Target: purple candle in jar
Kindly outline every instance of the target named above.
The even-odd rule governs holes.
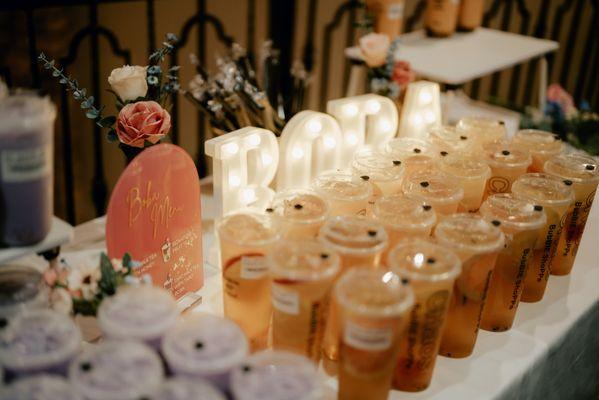
[[[53,142],[54,122],[56,114],[54,106],[48,97],[40,97],[30,92],[18,94],[0,99],[0,242],[4,245],[17,246],[34,244],[44,239],[50,229],[53,210]]]

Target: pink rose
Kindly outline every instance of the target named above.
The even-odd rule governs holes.
[[[555,83],[548,86],[546,96],[548,100],[557,103],[561,108],[565,115],[570,115],[576,111],[576,110],[572,96],[559,84]]]
[[[119,139],[121,143],[134,147],[143,148],[146,140],[154,144],[167,134],[171,127],[171,118],[168,112],[157,103],[153,101],[141,101],[128,104],[122,108],[118,116],[116,130]]]
[[[405,61],[397,61],[394,66],[392,76],[392,80],[396,82],[399,86],[403,88],[407,86],[407,85],[415,80],[415,73],[411,69],[410,63]]]
[[[359,47],[364,60],[369,67],[379,67],[385,64],[390,45],[390,41],[388,36],[384,34],[370,33],[359,39]]]

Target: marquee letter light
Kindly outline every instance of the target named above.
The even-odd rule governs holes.
[[[216,214],[220,216],[243,208],[254,208],[263,209],[269,204],[274,195],[274,191],[268,187],[275,176],[278,166],[279,156],[277,139],[271,131],[254,127],[246,127],[209,140],[205,142],[205,153],[213,158],[213,185],[214,199],[217,207],[221,207]]]
[[[330,100],[327,104],[327,112],[335,117],[339,123],[343,136],[341,163],[342,168],[347,168],[355,152],[365,145],[379,147],[395,136],[397,132],[398,122],[398,114],[396,104],[389,98],[374,94],[368,94],[359,96]]]
[[[277,189],[280,190],[293,187],[308,187],[314,177],[324,170],[335,169],[340,165],[342,146],[342,135],[339,125],[335,119],[329,115],[313,111],[302,111],[289,120],[282,132],[279,145],[280,157],[280,165],[277,177]]]
[[[399,130],[399,137],[412,137],[422,139],[428,138],[428,130],[432,127],[441,125],[440,87],[437,83],[425,81],[418,81],[409,84],[407,90],[402,109]]]

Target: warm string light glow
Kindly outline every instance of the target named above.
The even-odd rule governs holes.
[[[409,84],[407,90],[402,108],[401,120],[399,128],[399,137],[413,137],[422,139],[427,137],[429,129],[434,126],[441,126],[441,116],[440,93],[439,84],[426,81],[418,81]]]

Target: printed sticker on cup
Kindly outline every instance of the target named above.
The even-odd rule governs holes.
[[[268,264],[266,258],[263,256],[243,256],[241,259],[241,278],[251,280],[264,278],[268,271]]]
[[[299,296],[297,292],[288,289],[282,285],[273,283],[271,291],[272,293],[272,303],[274,308],[284,313],[294,315],[299,315]]]
[[[387,328],[377,328],[360,326],[348,320],[345,324],[343,339],[344,343],[354,348],[369,351],[380,351],[389,349],[391,346],[393,333],[391,329]]]

